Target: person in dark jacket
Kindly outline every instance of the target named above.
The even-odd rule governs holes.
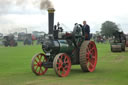
[[[85,36],[85,40],[90,40],[90,27],[87,23],[86,25],[86,21],[83,21],[82,32],[83,32],[83,36]]]

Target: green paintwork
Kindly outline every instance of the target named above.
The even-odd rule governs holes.
[[[60,44],[60,53],[72,53],[73,48],[74,50],[74,45],[73,44],[71,45],[70,46],[66,40],[58,40]]]

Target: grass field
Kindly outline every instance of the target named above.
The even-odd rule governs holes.
[[[83,73],[80,67],[80,65],[73,65],[70,73],[69,76],[62,78],[58,77],[55,73],[53,69],[48,69],[47,73],[45,75],[41,76],[36,76],[36,75],[32,73],[31,66],[31,60],[34,54],[35,55],[37,53],[42,52],[41,46],[40,45],[28,46],[9,47],[0,47],[0,85],[127,85],[128,83],[128,48],[126,52],[117,53],[113,53],[110,51],[110,47],[109,44],[97,44],[98,52],[98,61],[95,72],[89,73]]]

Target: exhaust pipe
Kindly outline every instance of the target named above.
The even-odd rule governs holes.
[[[49,33],[48,31],[49,34],[53,34],[54,21],[54,13],[55,9],[53,8],[49,8],[48,11],[48,23]]]

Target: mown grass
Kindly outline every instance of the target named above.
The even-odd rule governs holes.
[[[34,54],[35,55],[37,53],[42,52],[41,46],[40,45],[28,46],[24,46],[20,45],[17,47],[0,47],[0,85],[127,85],[128,83],[128,51],[119,53],[113,53],[110,51],[110,47],[109,44],[97,44],[98,52],[98,61],[97,66],[95,71],[91,73],[85,72],[87,73],[83,73],[79,65],[72,65],[72,68],[70,73],[69,76],[62,78],[58,77],[55,73],[53,69],[48,69],[47,73],[45,75],[41,76],[36,76],[36,75],[32,73],[31,66],[31,60]]]

